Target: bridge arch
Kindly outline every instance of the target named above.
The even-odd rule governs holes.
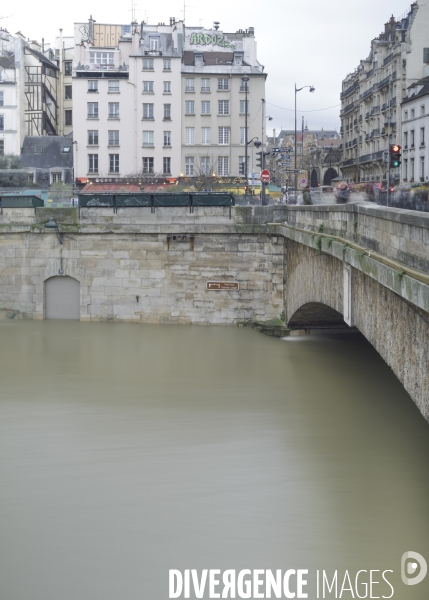
[[[327,329],[341,329],[348,328],[341,313],[329,306],[318,302],[309,302],[300,307],[292,316],[289,320],[288,325],[289,329],[310,329],[314,328]]]
[[[53,276],[48,278],[44,282],[44,297],[45,319],[51,319],[80,320],[80,282],[75,278],[68,276]]]
[[[349,314],[350,324],[357,328],[370,343],[393,371],[410,395],[425,418],[429,421],[429,368],[425,349],[429,347],[429,314],[415,306],[362,270],[348,267],[340,258],[320,251],[297,241],[286,239],[287,284],[285,288],[285,310],[286,322],[293,328],[311,329],[338,318],[338,325],[345,314]],[[347,280],[346,271],[351,274]]]

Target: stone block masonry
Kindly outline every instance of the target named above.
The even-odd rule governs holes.
[[[11,219],[0,235],[0,314],[43,320],[45,313],[45,281],[62,271],[80,282],[80,319],[86,321],[117,321],[141,323],[206,324],[232,325],[245,321],[278,317],[283,311],[283,240],[260,233],[240,233],[234,230],[227,215],[214,218],[204,213],[205,227],[194,221],[200,217],[185,216],[179,225],[172,222],[178,219],[174,211],[164,212],[167,221],[158,215],[145,215],[151,222],[144,224],[118,221],[112,226],[112,215],[92,212],[90,220],[79,223],[61,214],[61,230],[65,232],[62,247],[53,232],[46,232],[40,225],[49,215],[40,212],[36,220],[27,215],[27,231],[23,231],[24,219],[21,209],[18,219]],[[239,290],[208,291],[206,281],[239,281]],[[179,241],[174,230],[187,231],[185,241]],[[226,233],[217,233],[223,228]]]

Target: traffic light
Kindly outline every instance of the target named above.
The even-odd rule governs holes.
[[[401,146],[394,144],[395,145],[391,145],[389,150],[390,166],[392,168],[397,168],[400,166],[401,162]]]
[[[260,152],[256,152],[256,166],[260,168],[262,171],[263,167],[263,153],[261,150]]]

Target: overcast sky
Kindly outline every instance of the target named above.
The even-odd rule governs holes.
[[[212,3],[205,0],[187,0],[185,20],[187,25],[211,28],[213,21],[219,21],[221,31],[230,32],[254,26],[258,46],[258,58],[268,74],[266,92],[267,114],[274,119],[268,123],[268,135],[272,134],[272,128],[294,128],[294,86],[314,85],[317,91],[311,95],[306,88],[298,93],[298,128],[303,114],[310,129],[340,128],[339,106],[326,110],[318,110],[340,104],[341,80],[369,55],[371,39],[380,34],[392,13],[397,19],[409,10],[410,2],[402,0],[272,0],[218,0]],[[104,0],[75,0],[67,2],[17,0],[16,2],[3,3],[3,19],[1,25],[13,33],[20,30],[27,38],[47,41],[53,44],[59,28],[63,28],[64,35],[73,35],[73,23],[87,21],[90,15],[98,22],[125,24],[131,21],[132,0],[117,3]],[[168,22],[169,17],[183,18],[183,3],[171,0],[165,0],[152,6],[141,2],[135,2],[136,19],[151,23]]]

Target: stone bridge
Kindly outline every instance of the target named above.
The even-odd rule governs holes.
[[[25,209],[3,209],[0,215],[0,315],[6,318],[73,318],[148,323],[190,324],[195,323],[228,325],[284,317],[289,327],[297,329],[356,327],[370,342],[393,370],[429,421],[429,214],[404,211],[360,203],[341,206],[284,207],[235,207],[230,215],[228,208],[197,207],[193,214],[182,208],[162,208],[153,213],[144,208],[123,208],[114,213],[108,208],[82,209],[80,216],[76,209]],[[63,234],[63,244],[43,225],[51,215],[55,217]],[[217,290],[206,285],[210,282],[234,283],[231,289]]]

